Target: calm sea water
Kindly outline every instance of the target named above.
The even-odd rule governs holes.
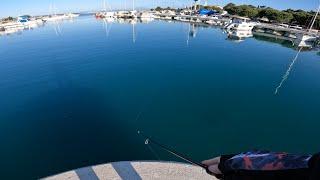
[[[293,68],[289,77],[276,96],[274,92],[286,70],[297,52],[293,49],[278,44],[251,38],[239,43],[227,40],[221,29],[213,28],[196,28],[196,37],[188,37],[190,24],[155,21],[145,24],[139,23],[134,26],[135,42],[133,36],[133,25],[126,23],[111,23],[105,28],[103,22],[86,15],[72,22],[65,21],[58,25],[52,24],[16,35],[0,38],[0,136],[1,176],[8,178],[38,178],[80,167],[114,161],[131,160],[177,160],[155,147],[156,155],[144,144],[144,140],[135,133],[138,129],[198,161],[221,154],[232,153],[256,148],[299,153],[311,153],[319,151],[320,101],[320,56],[314,51],[302,52]]]

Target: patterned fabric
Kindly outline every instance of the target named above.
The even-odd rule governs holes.
[[[312,156],[310,155],[298,155],[290,154],[282,152],[257,151],[250,151],[248,152],[242,153],[234,156],[226,161],[225,160],[224,166],[228,171],[237,170],[261,170],[265,171],[272,170],[284,170],[295,169],[308,168],[308,162]]]

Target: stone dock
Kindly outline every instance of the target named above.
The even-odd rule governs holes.
[[[173,162],[153,162],[155,161],[133,162],[126,161],[122,162],[117,162],[111,163],[88,167],[78,169],[59,174],[45,178],[45,180],[98,180],[96,179],[111,180],[109,179],[116,180],[120,179],[127,180],[140,180],[144,179],[148,180],[150,179],[155,180],[159,179],[174,180],[178,179],[185,180],[218,180],[213,176],[209,175],[201,168],[193,165],[181,163]]]

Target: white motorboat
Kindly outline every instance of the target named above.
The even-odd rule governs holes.
[[[137,17],[143,19],[151,19],[155,18],[155,15],[153,13],[147,12],[140,12],[142,13],[138,13]]]
[[[76,13],[69,13],[65,15],[70,18],[75,18],[80,16],[80,14]]]
[[[250,22],[250,19],[248,18],[236,16],[234,16],[231,23],[228,25],[226,27],[227,30],[245,31],[252,31],[252,30],[256,24],[255,22]]]
[[[54,21],[60,21],[65,19],[69,19],[71,17],[68,15],[75,16],[77,15],[75,14],[70,13],[68,14],[57,14],[56,12],[56,8],[55,6],[51,4],[49,8],[49,10],[51,13],[51,14],[42,18],[42,20],[50,22],[51,20],[51,22]]]
[[[26,28],[33,28],[38,27],[38,26],[43,24],[43,21],[41,19],[37,19],[33,18],[32,17],[28,15],[23,15],[25,16],[20,16],[17,18],[17,22],[24,26]]]
[[[1,35],[6,35],[15,33],[21,31],[25,29],[25,25],[22,24],[18,22],[6,22],[8,23],[1,24],[1,28],[0,29]]]
[[[65,15],[51,15],[44,17],[43,20],[46,21],[50,22],[51,21],[60,21],[67,18],[67,16]]]
[[[209,20],[205,22],[208,24],[211,25],[217,25],[217,22],[214,20]]]

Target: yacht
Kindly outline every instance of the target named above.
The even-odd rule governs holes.
[[[53,13],[49,15],[42,18],[42,20],[47,21],[61,21],[61,20],[69,18],[69,16],[65,14],[58,14],[56,13],[56,9],[55,5],[51,4],[50,3],[49,11]]]
[[[217,22],[214,20],[209,20],[205,22],[208,24],[211,25],[217,25]]]
[[[138,14],[137,17],[143,19],[151,19],[155,18],[155,15],[149,12],[142,12]]]
[[[114,18],[115,16],[115,12],[111,11],[107,11],[109,12],[105,12],[104,15],[105,18]]]
[[[43,20],[46,21],[50,22],[51,21],[60,21],[64,19],[66,19],[67,16],[65,15],[51,15],[43,17]]]
[[[130,19],[133,18],[133,19],[137,17],[137,11],[119,11],[114,15],[119,18],[123,18],[128,19],[126,18]]]
[[[174,16],[173,19],[176,20],[181,21],[182,18],[179,16]]]
[[[172,20],[172,17],[170,16],[165,16],[164,19],[167,20]]]
[[[69,13],[65,15],[70,18],[75,18],[80,16],[80,14],[76,13]]]
[[[174,11],[170,10],[164,10],[166,11],[162,11],[161,14],[165,17],[163,18],[167,20],[171,20],[174,18],[171,18],[176,16],[176,13]]]
[[[12,29],[23,30],[25,26],[22,24],[18,22],[10,22],[2,24],[2,26],[5,30],[6,31],[10,29]]]
[[[115,18],[117,14],[116,12],[110,11],[108,12],[99,12],[94,15],[98,18]]]
[[[250,22],[250,19],[248,18],[238,16],[234,16],[231,23],[226,26],[227,31],[228,30],[245,31],[252,31],[252,30],[256,24],[255,22]]]
[[[95,17],[98,18],[103,18],[103,13],[101,12],[97,12],[96,14],[95,12]]]
[[[1,35],[6,35],[15,33],[21,31],[25,29],[25,25],[22,24],[18,22],[6,22],[8,23],[1,24],[0,30],[1,34],[0,32]]]
[[[28,15],[23,15],[25,16],[20,16],[17,18],[17,22],[21,24],[26,28],[33,28],[38,27],[38,26],[43,24],[43,21],[41,19],[37,19],[33,18],[32,17]]]

